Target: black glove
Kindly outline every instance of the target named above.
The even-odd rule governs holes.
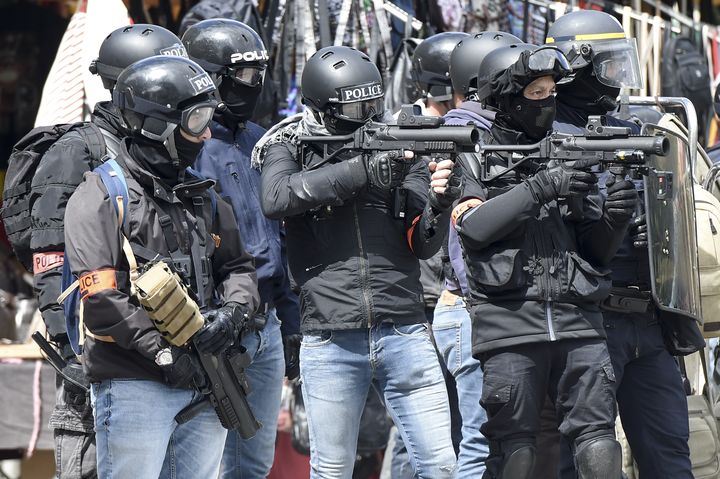
[[[462,180],[460,166],[459,162],[455,161],[453,168],[448,178],[447,177],[448,182],[444,194],[436,193],[432,187],[430,188],[429,201],[431,208],[436,211],[443,211],[451,207],[455,201],[460,197]]]
[[[247,323],[251,318],[251,312],[246,306],[236,303],[229,303],[224,306],[216,310],[212,310],[202,315],[205,317],[205,325],[196,333],[194,342],[195,346],[200,352],[217,356],[234,344],[240,337],[242,331]]]
[[[398,151],[383,151],[372,155],[366,156],[366,169],[370,185],[385,190],[390,190],[401,185],[404,179],[413,163],[411,159],[405,159],[402,152]]]
[[[172,364],[160,365],[166,384],[171,387],[184,389],[193,387],[197,389],[203,389],[206,383],[205,374],[196,355],[187,349],[175,346],[170,346],[172,358]]]
[[[69,405],[82,406],[86,403],[89,391],[90,383],[87,377],[84,373],[82,365],[78,363],[76,359],[68,359],[66,365],[62,370],[62,382],[63,386],[65,403]]]
[[[606,183],[607,189],[607,196],[604,206],[605,213],[614,223],[627,223],[632,217],[638,205],[639,200],[637,192],[632,181],[626,180],[616,181],[614,175],[609,175]]]
[[[302,339],[302,335],[298,334],[291,334],[283,337],[283,343],[286,369],[285,372],[285,376],[290,380],[297,378],[300,372],[299,357],[300,347]]]
[[[631,236],[632,241],[635,248],[647,248],[648,246],[647,223],[645,213],[634,218],[633,219],[630,224],[629,233]]]
[[[591,172],[591,168],[599,163],[594,159],[582,159],[573,161],[561,162],[547,169],[540,171],[530,178],[526,182],[531,189],[536,199],[542,204],[561,198],[587,195],[593,185],[597,183],[597,176]]]

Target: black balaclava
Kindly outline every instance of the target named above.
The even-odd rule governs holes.
[[[552,128],[556,112],[556,103],[553,95],[541,100],[526,99],[522,93],[510,99],[508,112],[509,122],[511,126],[515,126],[519,131],[523,131],[529,139],[538,141],[545,137]]]
[[[184,170],[194,164],[203,146],[204,142],[202,141],[198,142],[194,142],[187,139],[182,135],[180,127],[177,127],[173,133],[175,142],[175,146],[179,163],[179,167]]]
[[[226,108],[222,113],[225,122],[237,124],[246,122],[252,117],[259,97],[262,91],[262,84],[252,87],[240,84],[227,77],[222,77],[218,90],[220,97]]]
[[[180,169],[175,161],[171,157],[169,152],[163,143],[153,140],[148,139],[142,136],[135,135],[129,149],[130,156],[134,159],[145,169],[150,173],[160,179],[167,187],[171,188],[184,181],[184,169]]]
[[[603,115],[617,108],[617,104],[616,99],[620,92],[619,88],[607,86],[599,82],[594,74],[592,65],[589,65],[576,72],[573,81],[557,85],[558,95],[558,101],[569,106],[573,109],[582,111],[585,115]]]

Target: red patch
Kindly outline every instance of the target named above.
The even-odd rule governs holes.
[[[37,253],[33,254],[33,274],[39,274],[50,270],[62,266],[64,262],[64,252],[46,252],[44,253]]]

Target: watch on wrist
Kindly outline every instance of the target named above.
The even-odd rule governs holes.
[[[169,366],[173,364],[173,359],[171,349],[168,347],[158,351],[156,355],[154,360],[157,365],[162,367],[165,366]]]

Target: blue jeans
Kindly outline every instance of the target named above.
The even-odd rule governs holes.
[[[94,409],[98,467],[98,479],[155,479],[159,478],[168,479],[196,477],[213,478],[218,474],[226,433],[210,403],[196,416],[186,423],[179,425],[174,420],[175,415],[190,404],[198,400],[200,395],[192,390],[174,389],[158,382],[146,380],[107,380],[92,385],[91,397]]]
[[[252,439],[244,440],[234,430],[228,433],[223,454],[221,478],[226,479],[263,479],[267,477],[273,464],[277,426],[277,420],[281,404],[281,397],[285,365],[282,338],[280,331],[280,322],[273,309],[268,315],[266,327],[261,331],[246,335],[243,339],[242,344],[253,358],[252,362],[246,372],[251,391],[247,398],[254,416],[263,426]]]
[[[458,459],[457,479],[480,478],[485,470],[485,461],[489,452],[488,440],[480,433],[480,426],[488,419],[485,410],[479,406],[482,390],[483,376],[480,362],[472,357],[471,330],[471,320],[462,297],[453,295],[444,291],[435,309],[433,325],[433,333],[437,348],[449,372],[456,380],[459,409],[462,420],[462,437]]]
[[[352,475],[361,415],[371,385],[378,390],[409,451],[410,460],[418,478],[447,479],[454,477],[456,462],[451,440],[449,411],[444,379],[429,334],[427,324],[397,325],[384,323],[367,329],[321,331],[305,334],[300,353],[302,385],[310,435],[312,479],[350,479]]]

